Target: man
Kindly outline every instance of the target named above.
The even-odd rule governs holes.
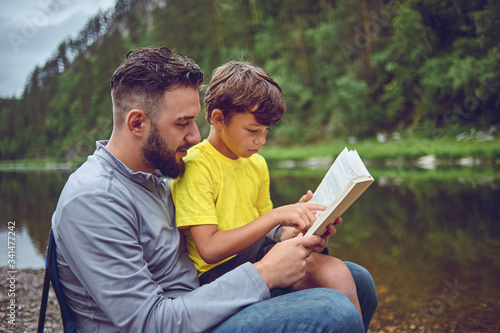
[[[59,200],[52,222],[57,249],[57,257],[60,279],[69,302],[77,317],[76,327],[82,332],[219,332],[307,331],[358,332],[365,330],[378,303],[370,274],[355,264],[349,265],[356,282],[365,325],[347,297],[334,290],[318,289],[296,292],[270,299],[269,289],[289,286],[303,278],[309,248],[324,247],[330,235],[299,237],[278,244],[260,261],[253,264],[247,263],[200,288],[195,269],[186,252],[184,241],[176,228],[174,207],[164,177],[175,178],[184,173],[182,158],[191,145],[201,140],[195,120],[200,111],[198,92],[203,80],[203,74],[192,60],[163,48],[148,47],[133,51],[115,72],[111,81],[114,127],[110,140],[98,142],[96,151],[68,180]],[[314,205],[305,204],[295,218],[308,218],[311,209],[318,209]]]

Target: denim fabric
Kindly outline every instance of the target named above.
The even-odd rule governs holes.
[[[378,304],[378,301],[372,277],[366,269],[354,263],[346,262],[356,283],[359,300],[364,319],[363,323],[355,307],[345,295],[338,291],[330,289],[318,288],[294,292],[251,305],[237,313],[216,328],[213,333],[256,332],[345,332],[351,333],[366,332],[370,321]]]

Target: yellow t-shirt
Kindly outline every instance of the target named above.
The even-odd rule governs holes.
[[[200,274],[216,266],[230,258],[215,264],[208,264],[200,257],[188,228],[189,226],[213,224],[217,225],[219,230],[231,230],[245,225],[271,210],[272,206],[269,189],[269,174],[266,162],[262,156],[255,154],[248,158],[239,158],[235,160],[228,158],[215,149],[208,141],[206,140],[191,148],[184,160],[186,164],[186,170],[183,177],[172,182],[171,189],[176,211],[177,227],[185,233],[187,248],[191,259]]]

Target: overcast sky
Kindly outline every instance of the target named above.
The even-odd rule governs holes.
[[[30,74],[34,69],[36,65],[43,66],[48,58],[54,53],[60,43],[67,37],[74,38],[92,16],[100,9],[105,10],[113,6],[116,0],[22,0],[18,1],[10,0],[0,0],[0,97],[20,97]]]

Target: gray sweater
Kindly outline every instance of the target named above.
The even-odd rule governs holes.
[[[210,284],[200,287],[195,269],[187,254],[183,238],[176,228],[175,211],[165,180],[159,172],[152,174],[132,171],[113,155],[105,146],[106,142],[97,142],[97,149],[80,168],[71,175],[62,192],[52,219],[52,225],[57,246],[57,256],[60,278],[70,304],[77,316],[77,326],[80,332],[202,332],[209,330],[242,308],[270,297],[269,290],[253,265],[246,263]]]

